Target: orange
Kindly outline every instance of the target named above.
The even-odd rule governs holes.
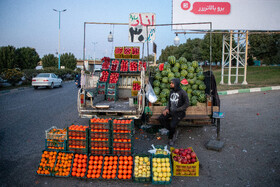
[[[133,161],[129,161],[129,165],[132,166],[133,165]]]
[[[112,174],[116,174],[116,170],[114,168],[112,171]]]
[[[81,173],[76,173],[76,177],[81,177]]]
[[[127,179],[130,179],[131,177],[130,173],[128,176],[127,174]]]
[[[123,165],[123,169],[126,170],[127,169],[127,165]]]
[[[119,161],[119,165],[123,165],[124,162],[123,161]]]
[[[73,171],[72,174],[72,176],[76,176],[76,172]]]
[[[91,178],[91,174],[87,174],[87,178]]]
[[[123,169],[123,165],[119,165],[119,168],[120,170]]]
[[[91,170],[92,175],[93,174],[96,174],[98,172],[95,170]]]
[[[132,174],[132,170],[128,170],[127,173],[127,174],[131,175]]]
[[[123,170],[119,170],[118,173],[119,174],[123,174]]]
[[[117,165],[118,163],[118,161],[114,161],[114,163],[112,164]]]
[[[121,162],[123,160],[123,156],[120,156],[119,159]]]
[[[103,170],[103,174],[107,175],[105,174],[107,174],[107,170]]]
[[[74,167],[73,166],[72,171],[76,172],[78,170],[76,169],[78,168]]]
[[[94,177],[99,178],[100,176],[100,174],[96,174],[96,176]]]
[[[90,174],[92,173],[92,170],[88,170],[87,173]]]
[[[123,179],[127,179],[127,175],[123,175]]]
[[[91,178],[96,178],[96,176],[97,175],[93,174],[92,173]]]
[[[108,175],[104,174],[103,173],[102,178],[106,179],[108,177],[106,176]]]
[[[123,177],[120,173],[118,176],[119,179],[122,179]]]
[[[132,166],[130,164],[127,168],[128,170],[132,170]]]
[[[111,176],[112,179],[116,178],[116,176],[117,175],[113,174]]]
[[[85,173],[81,173],[80,177],[84,177],[85,175]]]
[[[129,162],[126,160],[124,161],[124,165],[128,165]]]
[[[115,165],[117,164],[113,165],[113,169],[117,169],[117,165]]]

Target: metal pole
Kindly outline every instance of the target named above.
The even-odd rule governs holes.
[[[238,33],[241,31],[238,31],[237,37],[238,35],[237,42],[237,48],[236,63],[236,79],[234,83],[237,84],[238,82],[238,80],[239,76],[238,78],[239,66],[239,61],[240,55],[239,57],[240,51],[240,38],[242,34]]]
[[[225,58],[224,60],[225,48],[225,34],[223,34],[223,42],[222,46],[223,44],[222,51],[222,57],[221,72],[221,79],[220,84],[224,84],[224,68],[225,60],[224,62]]]
[[[59,11],[59,41],[58,54],[58,58],[59,56],[58,61],[58,69],[60,69],[60,19],[61,11]]]
[[[228,77],[228,85],[231,85],[231,68],[232,54],[232,35],[233,31],[231,29],[230,34],[230,49],[229,54],[230,52],[229,57],[229,62]]]
[[[84,37],[83,50],[83,69],[85,69],[85,63],[84,65],[85,61],[85,45],[86,31],[86,22],[84,22]]]
[[[248,48],[248,31],[246,31],[246,44],[245,55],[245,59],[244,74],[244,80],[242,84],[245,85],[247,85],[248,84],[246,80],[247,74],[247,62]]]

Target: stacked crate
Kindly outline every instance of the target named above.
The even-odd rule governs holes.
[[[133,152],[133,137],[134,121],[129,119],[120,120],[116,120],[116,119],[112,121],[112,154],[123,155],[131,155]]]
[[[68,146],[68,150],[77,153],[88,153],[88,126],[76,125],[71,125],[71,126],[67,128]]]
[[[94,118],[90,120],[90,122],[89,127],[90,125],[89,132],[89,148],[90,148],[89,152],[92,154],[97,155],[106,154],[110,154],[110,119],[104,119]]]
[[[120,72],[119,74],[120,68],[120,60],[116,59],[112,59],[111,63],[110,76],[107,86],[106,100],[107,99],[109,101],[117,101],[118,97],[118,86],[119,78]]]
[[[45,144],[45,149],[48,150],[65,150],[66,152],[67,146],[66,147],[67,142],[67,134],[66,136],[67,130],[65,129],[58,129],[58,128],[54,126],[49,129],[45,131],[46,135]]]

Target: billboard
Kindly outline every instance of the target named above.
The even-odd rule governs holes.
[[[216,1],[208,0],[173,0],[172,5],[172,23],[187,23],[208,22],[212,22],[213,30],[280,30],[280,26],[279,22],[280,14],[279,7],[280,9],[280,0],[214,0]],[[173,25],[171,29],[175,30],[209,30],[209,24],[203,24],[199,25]]]
[[[155,25],[155,14],[153,13],[131,13],[129,17],[129,42],[138,43],[143,43],[147,41],[149,42],[153,42],[155,39],[155,26],[149,26],[147,31],[147,26],[150,25]]]

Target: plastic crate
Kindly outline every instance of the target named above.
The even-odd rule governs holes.
[[[90,149],[90,153],[93,154],[97,154],[102,155],[107,154],[111,154],[110,148],[106,149]]]
[[[114,90],[118,89],[118,85],[119,79],[117,83],[111,83],[109,84],[108,82],[108,86],[107,89],[110,90]]]
[[[132,120],[133,121],[127,120],[113,120],[112,127],[113,132],[115,130],[131,131],[134,129],[134,121]]]
[[[107,83],[109,79],[110,73],[108,70],[102,70],[102,71],[99,78],[98,83],[102,83],[100,82],[104,83]],[[107,79],[102,81],[101,82],[101,77],[105,76],[105,74],[108,74]]]
[[[113,139],[132,139],[133,138],[132,133],[133,132],[127,133],[119,133],[113,132],[112,135]]]
[[[62,152],[58,152],[56,162],[54,168],[54,176],[57,177],[70,177],[71,175],[72,168],[74,159],[73,155],[75,154],[71,151],[60,151]],[[70,159],[68,159],[68,163],[66,167],[65,169],[65,166],[60,164],[62,164],[62,159],[58,159],[58,158],[60,155],[60,153],[69,155],[68,154],[72,155],[72,158]],[[62,175],[59,175],[59,170],[61,169],[63,171],[67,170],[67,174],[68,173],[66,176]],[[57,167],[58,169],[58,170],[56,169]],[[65,161],[64,158],[63,160]]]
[[[110,60],[105,62],[104,60],[102,63],[102,70],[109,70],[110,68],[111,63]]]
[[[165,146],[161,145],[156,145],[154,146],[156,149],[160,149],[164,150]],[[167,153],[166,155],[164,154],[153,154],[151,155],[160,156],[165,156],[170,154]]]
[[[98,82],[97,87],[97,89],[102,89],[106,90],[107,88],[107,83],[105,82]]]
[[[68,140],[68,144],[67,145],[68,149],[66,149],[75,153],[88,153],[88,140],[89,136],[88,127],[85,131],[69,130],[69,126],[67,129]]]
[[[140,55],[140,47],[132,47],[132,56],[131,54],[132,58],[133,59],[139,59]]]
[[[110,122],[106,123],[92,122],[90,122],[90,129],[96,130],[100,130],[104,129],[109,130],[110,128]]]
[[[138,69],[139,72],[141,71],[141,66],[143,66],[145,71],[147,70],[147,62],[143,62],[139,60]],[[143,64],[143,65],[142,65]]]
[[[180,163],[173,160],[173,157],[177,155],[173,153],[173,150],[176,148],[171,147],[170,149],[172,153],[173,167],[173,175],[176,176],[188,176],[195,177],[199,176],[199,161],[197,157],[196,155],[196,162],[192,164],[180,164]],[[193,151],[192,147],[188,147]]]
[[[152,161],[151,163],[153,167],[153,158],[169,158],[170,172],[170,180],[168,181],[161,181],[163,180],[155,181],[154,178],[154,172],[152,172],[152,184],[156,184],[165,185],[171,184],[172,180],[173,173],[172,169],[172,165],[170,155],[152,155]],[[163,178],[161,177],[160,177],[161,179]]]
[[[115,48],[114,52],[115,58],[123,58],[123,54],[124,48],[122,47],[115,47]]]
[[[132,155],[134,150],[133,147],[131,149],[121,148],[114,148],[113,146],[112,150],[112,154],[117,155],[124,155],[128,156]]]
[[[52,126],[50,129],[46,130],[45,129],[46,139],[66,140],[67,139],[66,130],[67,129],[63,130],[65,129],[58,129],[56,126]]]
[[[110,130],[106,129],[101,130],[100,128],[100,130],[96,129],[89,129],[89,137],[90,139],[95,138],[108,138],[109,140],[110,136]]]
[[[74,159],[72,160],[74,160],[72,166],[73,164],[72,169],[71,176],[73,176],[73,177],[82,179],[86,178],[86,173],[88,166],[89,156],[86,154],[78,154],[78,153],[74,155]],[[80,177],[82,176],[77,176],[76,173],[83,173],[81,172],[77,172],[79,167],[78,168],[79,164],[83,164],[84,163],[79,163],[77,160],[75,163],[76,158],[78,159],[76,160],[81,159],[85,159],[84,156],[85,155],[87,156],[86,161],[86,167],[81,167],[84,168],[85,168],[86,172],[85,170],[84,176]],[[78,158],[82,155],[83,158]],[[73,175],[74,173],[72,172],[75,172],[75,175]],[[75,170],[73,169],[76,168]]]
[[[108,95],[108,93],[106,96],[106,100],[109,101],[117,101],[118,100],[118,96],[116,95]]]
[[[139,91],[137,90],[131,90],[131,96],[137,96]]]
[[[112,139],[112,147],[115,148],[132,148],[134,145],[134,141],[133,137],[130,139],[121,139],[121,142],[120,139],[116,138]],[[127,142],[124,142],[125,141]]]
[[[130,60],[129,65],[129,72],[133,73],[137,73],[138,71],[138,60]]]
[[[66,151],[67,149],[67,140],[61,140],[49,139],[45,139],[45,149],[48,150],[53,150],[51,151],[58,150],[62,150]]]
[[[111,59],[111,63],[110,72],[119,72],[120,68],[120,64],[121,60],[119,59]]]
[[[150,155],[142,154],[135,154],[134,157],[134,170],[135,168],[135,159],[137,156],[140,157],[148,157],[149,159],[150,165],[148,165],[150,168],[150,176],[148,177],[137,177],[135,176],[135,172],[133,169],[133,181],[139,183],[149,183],[151,182],[151,178],[152,174],[151,175],[152,169],[151,161],[151,157]]]
[[[126,73],[124,72],[129,72],[129,60],[125,59],[122,59],[121,61],[120,68],[120,72]]]
[[[58,151],[53,151],[43,150],[42,152],[43,154],[42,154],[41,161],[36,172],[37,175],[44,176],[52,176],[54,166],[56,162],[56,159]],[[55,153],[55,157],[54,162],[50,162],[50,160],[48,159],[45,159],[46,158],[42,155],[46,153],[50,153],[51,152]],[[38,173],[38,170],[43,171],[47,171],[50,173],[48,174],[44,174]],[[42,165],[46,164],[46,166],[44,166]],[[49,165],[53,165],[53,167],[52,167]],[[45,160],[43,160],[44,158]],[[48,165],[50,166],[47,166]]]
[[[119,81],[120,76],[119,72],[111,72],[110,74],[110,78],[108,79],[108,83],[111,84],[117,84]],[[111,80],[110,81],[111,77],[115,77],[118,79],[113,82],[110,82]]]
[[[117,96],[118,94],[118,89],[112,90],[114,89],[108,89],[106,95],[113,95]]]
[[[104,160],[104,156],[102,155],[89,154],[88,161],[87,165],[88,165],[86,173],[86,178],[89,179],[102,179],[101,175],[102,173],[103,164]],[[92,171],[90,174],[89,171],[91,167],[92,169],[90,170],[96,170],[96,172],[98,172],[100,169],[100,173],[96,173],[95,172],[94,177],[96,177],[96,174],[99,174],[99,177],[96,178],[92,178],[92,173],[93,175]],[[100,165],[99,161],[100,155],[102,158],[102,162]],[[98,156],[98,159],[96,160],[95,157]],[[94,161],[98,161],[95,164]],[[94,159],[91,159],[92,158]]]
[[[123,57],[123,58],[128,59],[132,58],[131,57],[132,51],[132,47],[125,46],[124,48]]]
[[[120,155],[118,156],[119,160],[117,174],[117,178],[123,180],[128,181],[126,180],[131,180],[133,179],[132,175],[133,171],[133,156],[131,155],[125,156],[127,155]],[[122,177],[118,176],[121,175],[122,175]],[[132,160],[128,159],[131,158]],[[131,173],[129,172],[130,170],[131,172]],[[125,173],[123,172],[126,171]],[[129,176],[130,174],[130,178]],[[125,179],[124,177],[125,175]],[[125,162],[126,161],[128,162]]]
[[[110,166],[114,167],[112,166],[116,164],[112,163],[110,165],[110,157],[114,157],[117,156],[118,158],[117,160],[111,160],[114,161],[112,162],[117,161],[117,167],[115,175],[117,175],[113,178],[109,178],[112,179],[118,179],[117,176],[118,170],[119,158],[117,155],[111,155],[108,154],[104,155],[104,157],[102,171],[102,176],[101,174],[102,179],[106,179],[108,178],[103,178],[104,173],[106,176],[107,176],[108,172],[112,172],[113,169],[110,170],[109,167]],[[105,171],[105,166],[107,167],[106,172],[105,174],[104,171]],[[106,157],[108,157],[108,162],[106,159]],[[105,163],[107,162],[107,164]]]

